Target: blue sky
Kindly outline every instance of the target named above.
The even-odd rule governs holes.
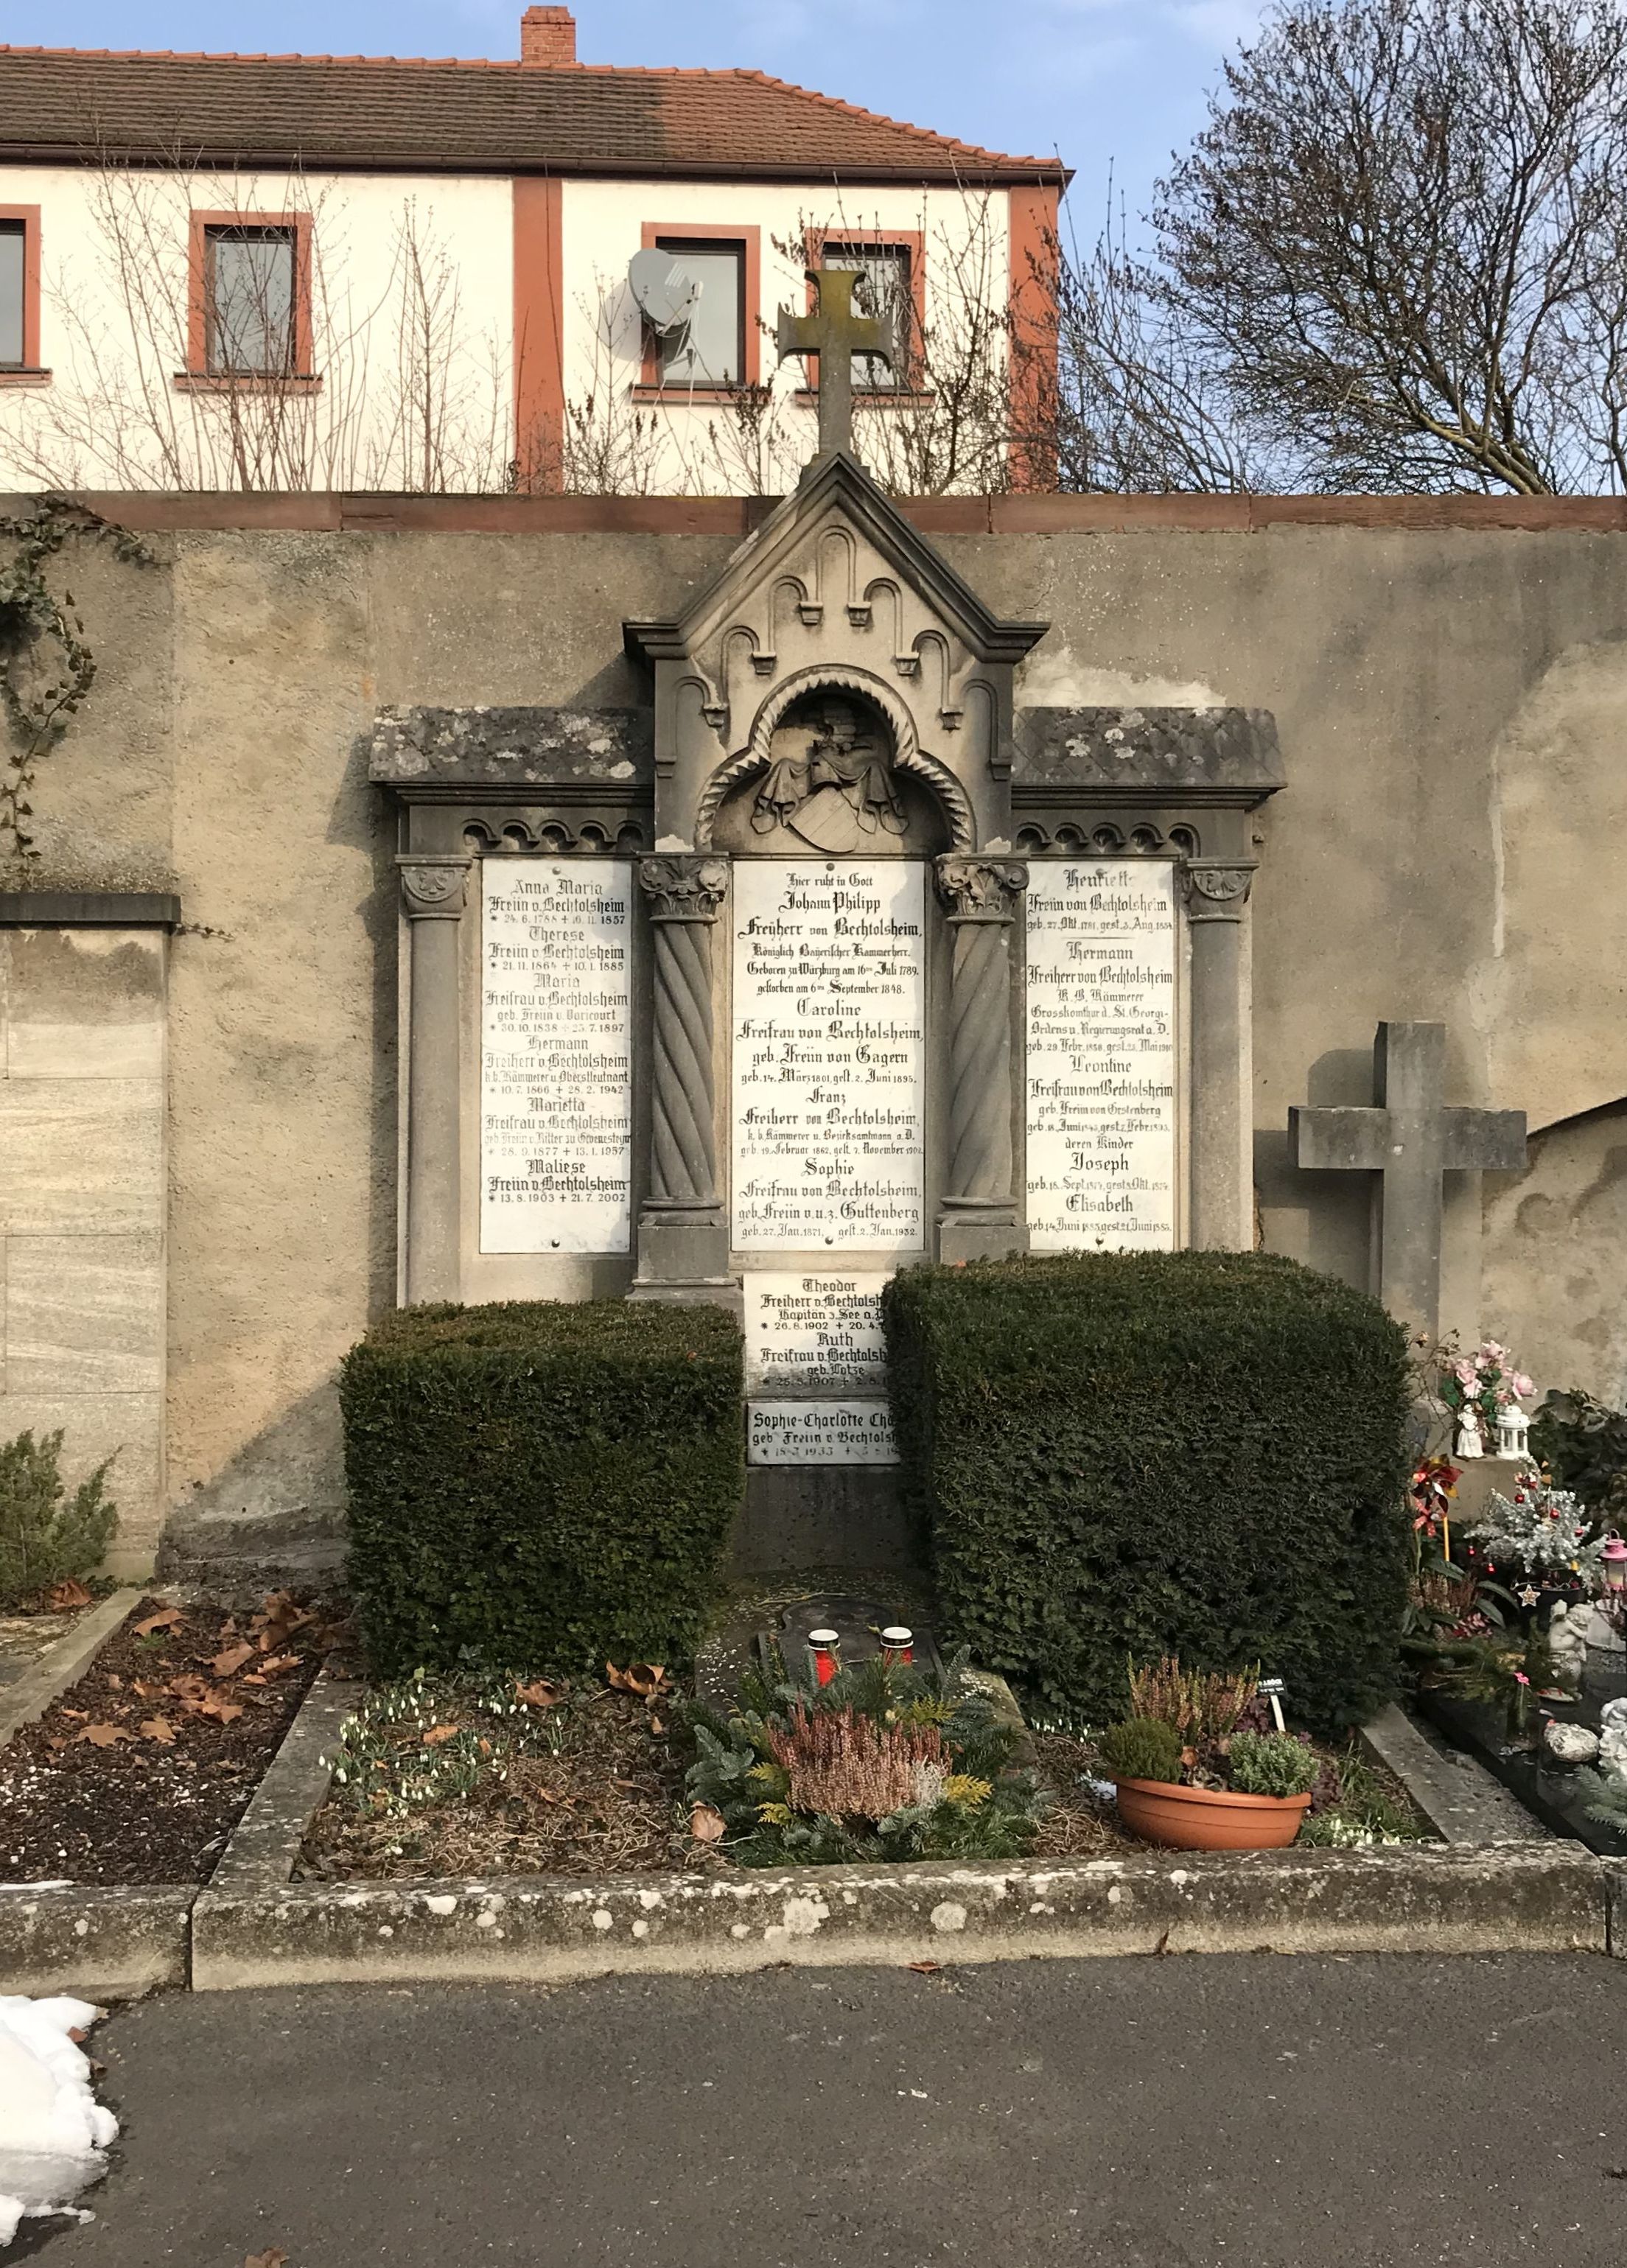
[[[1082,231],[1100,215],[1110,160],[1135,211],[1174,147],[1184,144],[1199,122],[1223,52],[1258,23],[1262,0],[1021,0],[994,6],[983,0],[577,0],[579,52],[585,62],[753,66],[969,140],[1012,151],[1060,151],[1077,171],[1074,225]],[[0,38],[17,44],[507,56],[516,53],[521,0],[0,0]]]

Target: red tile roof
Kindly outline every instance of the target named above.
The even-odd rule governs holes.
[[[694,70],[361,57],[122,53],[0,47],[0,161],[83,162],[100,153],[144,161],[375,169],[928,183],[1064,182],[1060,160],[995,154],[747,70]]]

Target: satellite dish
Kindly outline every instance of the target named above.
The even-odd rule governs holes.
[[[653,329],[661,335],[685,328],[693,318],[702,291],[701,281],[684,268],[680,255],[652,247],[636,253],[629,264],[629,283],[635,301]]]

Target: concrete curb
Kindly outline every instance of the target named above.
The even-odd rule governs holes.
[[[192,1883],[122,1888],[0,1886],[0,1992],[33,1995],[70,1994],[97,2001],[134,1998],[160,1987],[186,1985],[188,1975],[189,1917],[197,1889]]]
[[[210,1878],[207,1891],[246,1898],[289,1884],[306,1830],[327,1794],[332,1776],[331,1756],[338,1743],[341,1727],[354,1707],[354,1689],[320,1672],[295,1716],[265,1776],[230,1837]]]
[[[1601,1862],[1574,1845],[1465,1850],[1419,1846],[1160,1857],[1069,1865],[921,1863],[891,1868],[818,1868],[733,1875],[625,1877],[590,1883],[534,1877],[434,1883],[296,1886],[243,1897],[206,1890],[194,1908],[193,1985],[197,1991],[339,1981],[449,1978],[556,1982],[609,1973],[730,1973],[777,1965],[897,1964],[1171,1952],[1380,1952],[1604,1951],[1607,1926]]]
[[[86,1612],[40,1656],[31,1668],[0,1693],[0,1746],[4,1746],[20,1727],[36,1720],[83,1675],[98,1650],[145,1594],[140,1587],[121,1587]]]

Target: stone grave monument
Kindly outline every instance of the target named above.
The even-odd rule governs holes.
[[[1017,708],[1015,673],[1047,626],[998,617],[853,459],[838,394],[821,394],[821,448],[800,481],[677,621],[612,623],[650,687],[645,709],[395,711],[377,719],[371,775],[399,808],[403,1049],[401,1285],[404,1300],[610,1297],[725,1303],[747,1334],[749,1486],[738,1554],[748,1568],[907,1564],[879,1313],[883,1285],[899,1266],[1020,1252],[1253,1243],[1248,913],[1256,861],[1250,814],[1284,784],[1273,719],[1259,711]],[[855,316],[820,276],[821,305],[782,343],[845,370]]]

